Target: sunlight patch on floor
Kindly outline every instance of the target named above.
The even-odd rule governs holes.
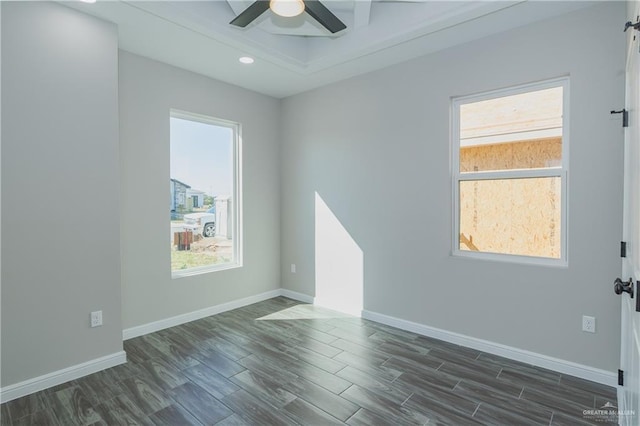
[[[286,320],[309,319],[321,319],[344,318],[353,318],[353,316],[348,314],[335,311],[325,308],[308,304],[300,304],[265,316],[257,319],[258,320]]]

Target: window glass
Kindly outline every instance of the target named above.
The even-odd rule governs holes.
[[[237,125],[193,114],[172,112],[170,120],[170,217],[171,272],[175,273],[208,271],[217,267],[232,265],[238,263],[236,198],[239,191],[237,179],[236,160],[238,149]]]
[[[460,250],[532,256],[559,259],[561,252],[561,179],[557,177],[535,178],[460,181]]]
[[[497,256],[505,259],[515,256],[546,259],[566,263],[566,221],[567,131],[566,127],[568,78],[453,99],[454,216],[454,253],[469,256]]]
[[[460,172],[518,169],[530,169],[560,167],[562,158],[562,112],[563,108],[562,95],[562,86],[548,89],[535,91],[464,104],[460,105],[460,158]]]

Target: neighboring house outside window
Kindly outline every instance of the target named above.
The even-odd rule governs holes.
[[[186,210],[186,196],[187,192],[191,187],[188,185],[175,179],[170,179],[171,185],[171,211],[174,212],[182,210],[182,211]]]
[[[186,194],[186,195],[190,200],[192,208],[198,208],[203,206],[204,204],[204,199],[206,195],[207,194],[203,191],[198,190],[194,189],[187,189]]]

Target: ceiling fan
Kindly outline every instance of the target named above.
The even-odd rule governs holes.
[[[332,33],[335,33],[345,29],[346,25],[335,15],[318,0],[256,0],[247,8],[229,23],[239,27],[245,27],[248,25],[270,8],[275,13],[281,16],[288,17],[296,16],[304,12],[306,12],[319,23]]]

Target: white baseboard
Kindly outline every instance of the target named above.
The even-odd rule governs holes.
[[[363,310],[361,316],[367,319],[414,333],[475,349],[492,354],[529,364],[614,387],[617,387],[617,374],[612,372],[541,354],[453,332],[401,319],[367,310]],[[281,295],[296,300],[306,303],[312,303],[316,304],[322,302],[311,296],[285,289],[281,289]]]
[[[126,354],[123,350],[115,353],[53,372],[5,387],[0,388],[0,403],[4,403],[51,387],[95,373],[102,370],[126,363]]]
[[[311,296],[305,294],[282,288],[281,290],[280,288],[280,296],[282,296],[305,303],[313,304],[315,301],[315,297]]]
[[[123,340],[126,340],[144,335],[179,325],[213,315],[235,309],[272,298],[282,295],[282,289],[278,289],[213,306],[187,313],[129,328],[123,330]]]
[[[460,345],[525,363],[581,378],[613,387],[617,387],[617,374],[612,372],[541,354],[493,342],[456,333],[393,317],[366,310],[363,310],[363,318],[429,337]]]
[[[617,385],[617,373],[607,371],[513,347],[436,328],[363,309],[362,314],[363,318],[408,331],[522,362],[614,387]],[[0,403],[2,403],[76,379],[126,362],[126,353],[121,351],[116,353],[50,373],[12,385],[0,388]],[[129,339],[248,305],[279,296],[283,296],[305,303],[314,303],[315,297],[282,288],[240,299],[123,330],[123,340]]]
[[[71,381],[126,362],[126,355],[125,351],[120,352],[56,371],[15,384],[0,388],[0,403],[4,403],[20,397]],[[248,305],[282,295],[288,297],[305,302],[311,299],[310,304],[314,299],[302,294],[280,289],[271,291],[214,306],[123,330],[123,340],[129,339],[171,327]]]
[[[362,310],[362,317],[374,321],[401,329],[485,352],[581,378],[611,386],[617,386],[617,373],[607,371],[517,348],[440,329],[366,310]],[[123,335],[124,340],[140,336],[230,310],[279,296],[287,297],[305,303],[315,304],[320,302],[314,297],[287,289],[282,288],[207,308],[124,330]]]

